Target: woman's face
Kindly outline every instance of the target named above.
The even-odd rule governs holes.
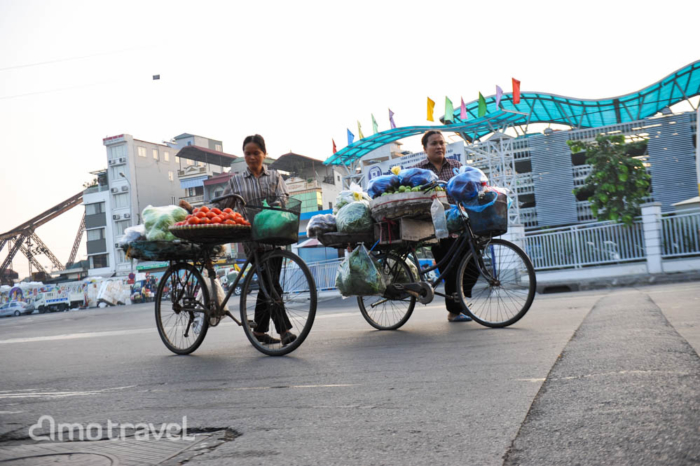
[[[424,149],[425,149],[427,156],[431,163],[438,164],[442,163],[446,153],[446,143],[444,138],[442,134],[434,134],[430,135],[426,145]]]
[[[256,172],[260,170],[262,166],[264,158],[267,156],[255,142],[248,142],[244,147],[244,157],[247,165],[252,171]]]

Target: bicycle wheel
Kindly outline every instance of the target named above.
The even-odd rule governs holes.
[[[414,310],[416,298],[406,293],[393,296],[358,296],[358,304],[361,312],[366,321],[373,327],[379,330],[396,330],[406,323]],[[392,254],[380,254],[377,258],[377,264],[382,267],[383,276],[390,278],[390,283],[412,283],[417,279],[405,261]]]
[[[263,255],[260,260],[261,277],[255,282],[255,264],[243,282],[240,304],[241,318],[246,335],[255,348],[266,355],[281,356],[292,352],[302,344],[310,332],[316,314],[317,298],[315,282],[308,268],[302,259],[294,254],[284,250],[275,249]],[[296,337],[293,341],[288,341],[284,338],[287,331]],[[261,288],[263,284],[269,295],[265,295]]]
[[[209,295],[208,290],[201,275],[194,266],[186,263],[177,263],[168,268],[162,278],[157,290],[155,302],[155,314],[158,331],[163,342],[168,349],[177,354],[190,354],[200,346],[206,335],[209,325],[205,311],[209,305]],[[163,298],[163,290],[167,285],[171,299]]]
[[[509,326],[521,319],[528,311],[533,301],[536,288],[536,277],[531,261],[519,247],[505,240],[495,239],[480,248],[483,263],[482,268],[496,280],[493,284],[477,271],[470,251],[461,261],[457,276],[459,293],[464,311],[481,325],[496,328]]]

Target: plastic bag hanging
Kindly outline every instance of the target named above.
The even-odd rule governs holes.
[[[488,183],[488,179],[482,171],[476,168],[467,166],[463,166],[454,170],[455,176],[448,181],[447,188],[447,194],[458,202],[466,202],[476,197],[479,193],[483,191],[485,187]]]
[[[371,180],[368,189],[368,195],[373,199],[380,196],[389,189],[398,187],[400,184],[400,180],[398,176],[391,174],[393,175],[383,175],[378,177]]]
[[[373,261],[364,245],[361,244],[350,253],[350,255],[340,264],[336,277],[336,285],[342,296],[351,296],[355,295],[360,296],[382,295],[386,290],[386,286],[383,275],[378,271]]]
[[[445,214],[444,208],[441,202],[436,198],[434,198],[431,207],[431,214],[434,226],[435,232],[435,236],[439,239],[443,239],[449,236]]]

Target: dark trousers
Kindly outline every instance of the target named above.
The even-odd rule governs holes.
[[[272,300],[272,290],[267,289],[269,286],[268,278],[271,276],[275,289],[281,298],[283,290],[279,282],[281,272],[283,257],[277,257],[265,261],[264,266],[270,268],[269,272],[263,269],[262,271],[263,277],[258,277],[259,290],[255,308],[255,318],[256,328],[253,330],[258,333],[266,333],[269,329],[269,322],[271,318],[278,334],[282,334],[293,328],[283,305],[273,304],[266,299],[262,289],[263,282]]]
[[[457,314],[462,313],[462,307],[459,301],[452,298],[457,292],[457,273],[462,257],[456,259],[451,270],[443,276],[445,287],[445,294],[448,296],[445,298],[446,308],[450,313]],[[470,261],[465,272],[463,280],[464,293],[466,297],[471,297],[471,291],[479,276],[479,273],[474,261]],[[436,263],[440,263],[447,255],[451,246],[459,239],[445,238],[431,248]],[[449,260],[438,269],[442,272],[447,269]],[[466,249],[463,254],[468,254],[470,250]]]

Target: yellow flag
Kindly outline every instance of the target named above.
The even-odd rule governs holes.
[[[359,121],[357,121],[358,129],[358,135],[359,139],[363,139],[364,137],[363,132],[362,134],[361,126]]]
[[[435,102],[428,97],[427,100],[427,120],[430,121],[434,121],[433,115],[435,104]]]

